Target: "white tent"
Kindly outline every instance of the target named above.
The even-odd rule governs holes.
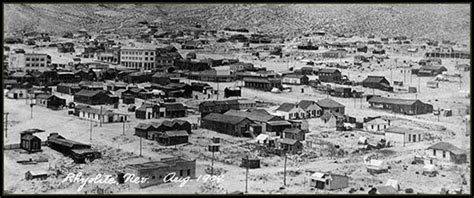
[[[431,164],[426,164],[423,168],[423,172],[426,172],[431,173],[436,171],[437,169],[435,165]]]
[[[275,87],[271,89],[271,92],[274,93],[280,93],[281,91],[277,88]]]
[[[165,95],[164,91],[156,89],[155,89],[150,92],[154,95]]]
[[[358,142],[358,144],[366,144],[367,142],[367,138],[365,137],[359,137]]]
[[[397,190],[400,190],[400,186],[398,181],[397,180],[389,179],[385,185],[390,186],[391,186]]]

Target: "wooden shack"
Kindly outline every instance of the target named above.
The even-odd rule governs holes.
[[[242,158],[242,160],[241,167],[245,167],[244,168],[248,167],[250,169],[260,168],[260,159],[256,158],[248,158],[248,160],[245,156],[245,158]]]

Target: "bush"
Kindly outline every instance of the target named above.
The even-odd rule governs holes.
[[[414,190],[411,188],[407,188],[406,190],[405,188],[405,193],[414,193]]]

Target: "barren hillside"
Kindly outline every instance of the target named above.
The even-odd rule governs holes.
[[[468,42],[470,20],[470,9],[468,5],[422,4],[403,5],[389,4],[378,5],[374,4],[277,4],[211,4],[207,5],[191,4],[95,4],[50,4],[4,4],[4,12],[7,32],[12,32],[20,30],[34,30],[60,32],[68,30],[75,30],[83,28],[96,30],[117,27],[123,22],[126,27],[130,27],[142,20],[160,22],[164,28],[183,28],[192,25],[199,24],[206,28],[216,29],[231,26],[248,28],[252,30],[260,30],[276,34],[291,35],[316,30],[325,30],[329,32],[364,34],[373,34],[381,36],[391,36],[402,35],[440,39],[447,39]]]

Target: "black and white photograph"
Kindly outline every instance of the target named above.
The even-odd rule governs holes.
[[[378,194],[415,195],[471,195],[471,122],[470,117],[471,3],[251,3],[133,3],[79,3],[31,3],[3,3],[3,157],[3,183],[2,196],[31,194],[38,195],[62,194],[81,195],[159,194],[218,195],[374,195]]]

